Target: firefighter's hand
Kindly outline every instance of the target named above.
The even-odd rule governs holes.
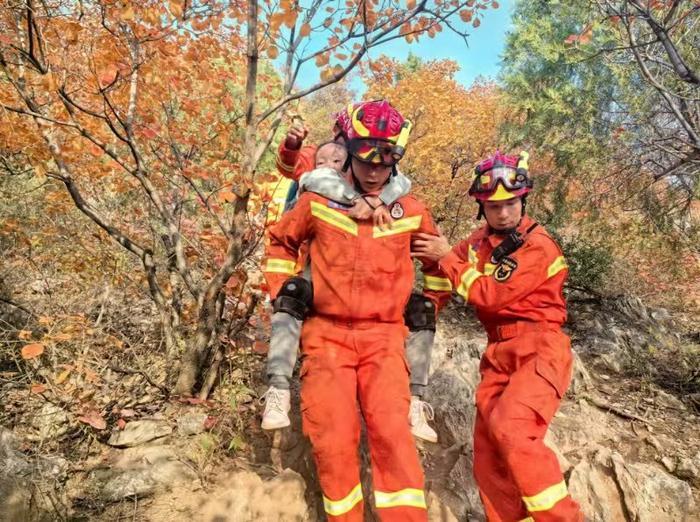
[[[366,220],[372,217],[374,210],[366,200],[362,197],[357,197],[353,202],[353,204],[349,211],[348,215],[352,218],[358,220]]]
[[[374,225],[378,227],[382,230],[390,229],[394,220],[391,216],[388,208],[382,202],[374,211],[372,216],[373,218]]]
[[[423,259],[434,261],[438,261],[451,251],[451,247],[446,237],[440,231],[439,235],[434,235],[423,233],[416,233],[412,241],[411,252],[412,257],[419,257]]]
[[[296,150],[300,149],[304,141],[308,134],[308,128],[302,125],[295,125],[289,129],[284,142],[286,148],[290,150]]]

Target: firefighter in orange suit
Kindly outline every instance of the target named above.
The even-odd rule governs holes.
[[[363,521],[363,503],[358,456],[360,425],[358,403],[367,428],[376,508],[381,520],[403,522],[427,520],[423,474],[408,422],[409,404],[409,382],[403,344],[407,334],[403,314],[413,286],[414,274],[410,251],[411,239],[418,233],[436,234],[432,218],[424,205],[411,196],[401,197],[392,207],[394,222],[391,229],[382,230],[370,221],[356,221],[348,217],[347,208],[317,194],[306,192],[271,232],[271,243],[263,266],[273,299],[285,299],[283,306],[294,305],[294,292],[287,292],[286,278],[292,274],[300,245],[309,240],[313,289],[310,315],[305,319],[302,333],[301,406],[304,431],[311,440],[327,517],[334,521]],[[352,117],[359,134],[346,142],[349,154],[347,165],[357,186],[366,194],[376,194],[387,181],[404,151],[411,125],[389,103],[382,101],[359,106]],[[427,276],[449,288],[449,281],[438,271],[436,263],[422,265]],[[449,291],[428,292],[433,324],[436,310]]]
[[[479,217],[485,216],[488,223],[452,249],[444,237],[423,235],[414,242],[413,253],[437,261],[458,294],[474,307],[488,334],[488,345],[480,364],[481,381],[476,391],[477,415],[474,434],[474,471],[488,522],[544,521],[583,521],[579,505],[570,497],[555,454],[542,441],[570,381],[572,365],[570,339],[559,329],[566,319],[566,305],[563,295],[563,286],[567,276],[567,266],[560,248],[544,229],[525,214],[525,199],[532,186],[527,164],[527,152],[515,157],[497,153],[476,167],[476,176],[469,192],[479,203]]]

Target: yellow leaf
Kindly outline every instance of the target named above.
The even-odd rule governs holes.
[[[44,346],[39,343],[29,344],[24,346],[21,350],[21,355],[23,359],[27,360],[35,358],[41,355],[44,351]]]
[[[62,384],[69,376],[72,370],[68,369],[61,372],[61,373],[55,380],[56,385],[57,384]]]

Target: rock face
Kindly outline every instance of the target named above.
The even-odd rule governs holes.
[[[124,448],[137,446],[168,435],[173,431],[172,427],[166,422],[161,420],[141,420],[127,423],[123,431],[114,431],[108,442],[111,446]]]
[[[150,495],[157,491],[167,490],[179,484],[194,481],[197,477],[193,469],[184,461],[182,456],[173,447],[161,445],[153,445],[130,448],[123,451],[113,450],[110,465],[94,470],[89,474],[86,486],[77,496],[81,498],[90,498],[107,502],[117,501],[127,497],[142,497]]]
[[[219,478],[214,489],[196,495],[186,489],[175,489],[171,495],[157,498],[145,514],[147,520],[197,520],[217,522],[299,522],[317,519],[308,510],[305,497],[306,482],[300,475],[290,470],[285,470],[270,480],[264,480],[257,474],[251,471],[239,471]]]

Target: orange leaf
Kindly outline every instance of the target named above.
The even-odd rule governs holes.
[[[459,12],[462,21],[467,22],[471,21],[473,14],[474,13],[470,10],[466,9]]]
[[[111,84],[116,80],[118,72],[118,68],[115,64],[111,64],[100,73],[99,78],[99,82],[101,87],[105,87]]]
[[[30,388],[30,392],[34,394],[40,394],[46,391],[46,386],[42,384],[32,384]]]
[[[126,422],[123,418],[119,418],[117,422],[117,427],[118,425],[119,430],[124,430],[126,426],[127,423]]]
[[[253,350],[257,353],[263,354],[268,352],[268,344],[262,341],[255,341],[253,345]]]
[[[416,1],[414,0],[407,0],[406,6],[408,10],[413,10],[416,6]]]
[[[481,24],[480,19],[477,18],[476,20],[475,18],[472,24],[474,28],[478,28],[480,25]]]
[[[79,421],[89,425],[96,429],[101,430],[105,429],[107,425],[105,420],[99,412],[94,410],[90,410],[84,415],[78,418]]]
[[[32,331],[26,330],[20,330],[18,334],[18,338],[22,340],[27,340],[31,339],[32,333]]]
[[[269,58],[273,60],[277,58],[279,55],[279,51],[276,45],[270,45],[267,49],[267,54]]]
[[[35,358],[41,355],[44,351],[44,346],[39,343],[29,344],[24,346],[21,350],[21,355],[23,359],[27,360]]]
[[[311,31],[311,27],[309,23],[305,23],[301,26],[300,31],[300,36],[305,37],[309,35]]]

